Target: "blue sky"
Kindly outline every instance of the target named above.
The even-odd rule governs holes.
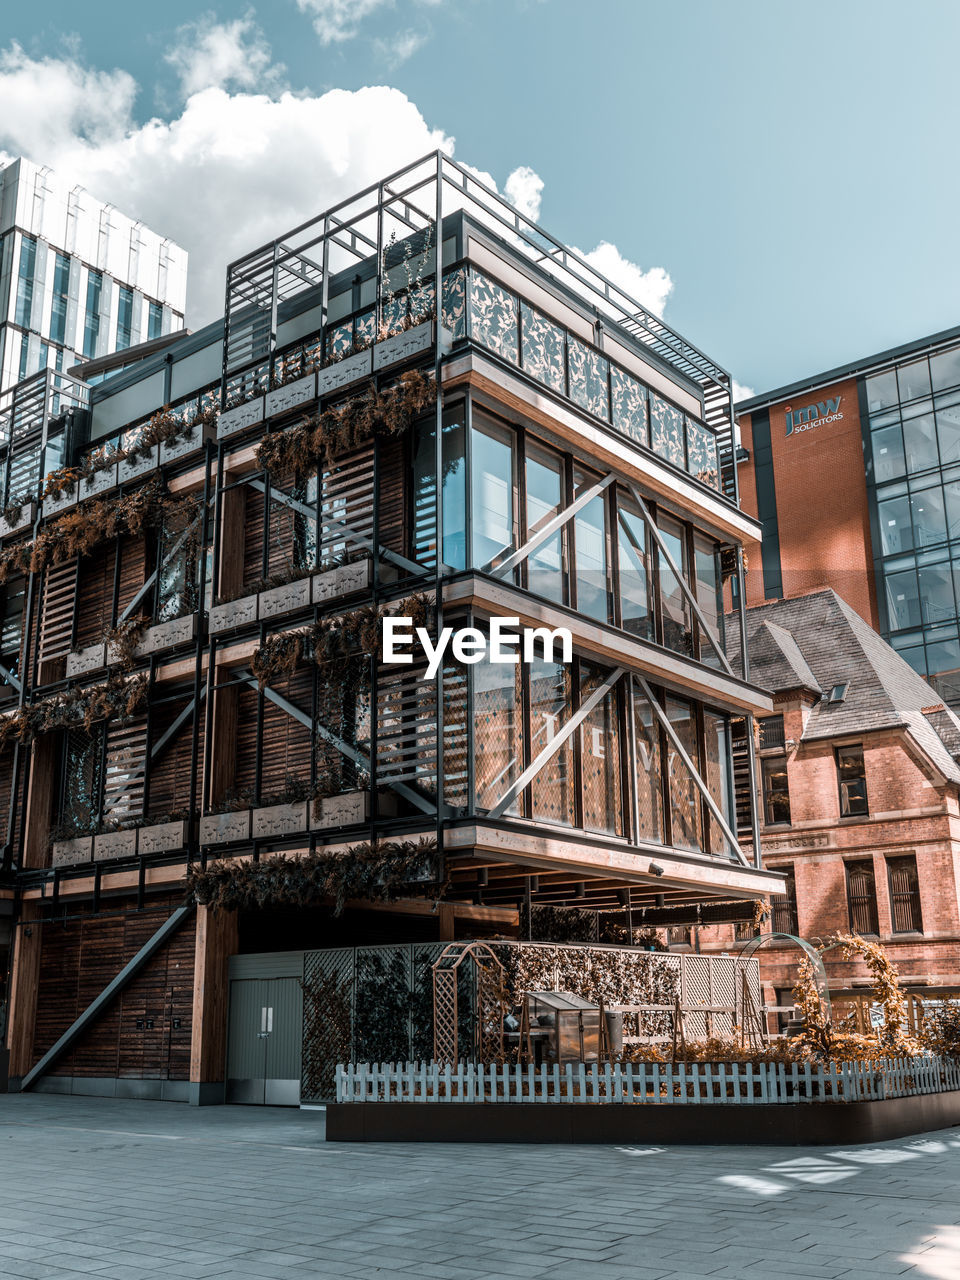
[[[953,0],[807,0],[801,6],[775,0],[518,0],[270,0],[270,4],[71,4],[50,0],[7,15],[0,71],[0,147],[76,171],[80,182],[187,245],[196,282],[194,320],[207,318],[227,254],[249,247],[377,175],[395,155],[404,161],[442,139],[460,160],[489,173],[501,187],[518,167],[532,168],[543,182],[540,220],[554,235],[587,251],[610,241],[659,306],[670,275],[664,318],[758,391],[960,322],[956,62],[960,38],[960,6]],[[357,93],[368,86],[391,86],[398,93]]]

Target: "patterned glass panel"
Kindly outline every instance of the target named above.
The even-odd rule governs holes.
[[[517,314],[517,301],[514,296],[478,271],[472,270],[470,277],[470,305],[472,338],[513,363],[518,363],[519,336]]]
[[[445,275],[443,279],[442,300],[442,323],[452,334],[455,341],[464,337],[466,332],[465,317],[465,270],[461,267]]]
[[[471,668],[474,673],[474,708],[476,803],[478,808],[486,810],[493,808],[522,771],[521,665],[496,664],[483,661]],[[520,813],[519,801],[515,801],[507,810],[508,814]]]
[[[328,329],[327,338],[327,357],[336,358],[344,357],[352,353],[354,340],[353,331],[353,321],[348,321]]]
[[[609,421],[608,361],[591,348],[568,335],[569,394],[572,399],[588,412]]]
[[[684,442],[684,416],[682,412],[651,392],[650,400],[651,412],[651,446],[658,455],[680,468],[685,467]]]
[[[564,392],[564,331],[521,300],[522,340],[522,367],[539,381],[559,392]]]
[[[402,331],[408,312],[408,301],[407,294],[387,296],[381,300],[381,337],[387,337]]]
[[[716,438],[710,428],[687,416],[686,422],[688,469],[695,478],[714,489],[719,490],[720,486],[718,455]]]
[[[549,662],[540,659],[528,665],[530,694],[531,760],[551,742],[570,715],[570,668],[564,664]],[[575,786],[573,740],[572,734],[536,775],[530,786],[532,815],[535,819],[567,825],[575,824]]]
[[[610,691],[584,721],[580,729],[584,828],[616,835],[622,834],[623,817],[621,795],[620,754],[620,736],[616,689]],[[584,664],[580,699],[585,701],[600,684],[605,673]]]
[[[611,379],[613,399],[613,422],[616,428],[633,439],[649,447],[649,423],[646,387],[641,383],[615,366],[611,367]]]
[[[435,290],[433,281],[429,280],[413,287],[407,295],[408,313],[412,322],[417,323],[435,315]]]
[[[376,333],[376,319],[375,310],[371,309],[356,316],[355,327],[355,346],[358,351],[367,347],[373,343]]]

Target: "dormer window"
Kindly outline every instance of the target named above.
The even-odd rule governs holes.
[[[848,682],[836,684],[830,689],[827,701],[831,704],[843,702],[845,698],[848,687]]]

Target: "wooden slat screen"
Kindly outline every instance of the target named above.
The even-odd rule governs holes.
[[[98,642],[112,625],[113,616],[114,575],[118,543],[112,542],[91,557],[82,559],[80,563],[76,599],[75,646],[81,649]]]
[[[76,610],[76,591],[77,562],[73,560],[48,569],[44,580],[38,657],[41,662],[63,657],[70,651],[73,641],[73,629]]]
[[[147,812],[152,819],[164,815],[181,815],[191,808],[190,797],[191,755],[194,716],[190,716],[164,750],[150,765],[147,798]],[[151,711],[151,742],[157,744],[190,701],[190,696],[186,695],[181,699],[156,704]],[[201,702],[197,732],[199,736],[197,782],[195,803],[199,803],[202,779],[203,743],[205,727],[204,706]]]
[[[436,757],[436,681],[425,679],[425,668],[416,669],[406,668],[400,673],[394,665],[383,665],[379,668],[377,698],[377,779],[382,784],[399,781],[419,786],[427,793],[436,796]]]
[[[141,815],[143,811],[144,781],[144,770],[146,759],[146,717],[139,717],[127,723],[109,723],[107,730],[102,812],[104,820],[110,822],[124,821]]]

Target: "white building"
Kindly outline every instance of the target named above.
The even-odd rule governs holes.
[[[0,392],[47,367],[58,370],[171,333],[183,327],[187,270],[187,251],[47,168],[20,157],[0,171]]]

